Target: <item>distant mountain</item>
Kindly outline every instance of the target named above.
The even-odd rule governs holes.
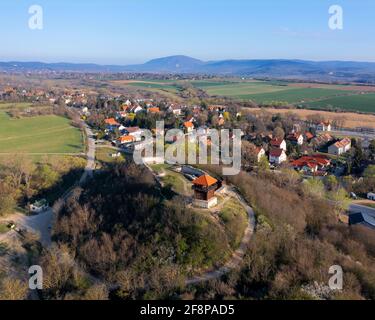
[[[206,64],[203,61],[186,56],[179,55],[181,56],[174,56],[155,59],[145,63],[145,64],[129,66],[125,67],[128,71],[143,72],[147,72],[170,73],[185,73],[198,72]]]
[[[179,73],[223,75],[236,76],[258,77],[311,80],[324,81],[335,81],[339,80],[346,81],[375,82],[375,63],[365,62],[343,61],[320,61],[320,62],[300,60],[273,59],[269,60],[234,60],[212,61],[206,62],[186,56],[180,55],[155,59],[143,64],[123,66],[111,65],[60,63],[22,62],[0,62],[0,71],[11,72],[33,72],[37,71],[74,72],[94,72],[113,73],[120,72],[153,73]]]

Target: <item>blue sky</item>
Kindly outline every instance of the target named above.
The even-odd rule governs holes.
[[[91,62],[103,64],[126,64],[143,62],[152,58],[178,54],[189,55],[203,60],[273,58],[288,58],[322,60],[350,60],[375,61],[375,1],[370,0],[201,0],[30,0],[0,0],[0,61],[14,60],[55,62],[59,61],[74,62]],[[342,5],[344,12],[344,29],[334,31],[328,28],[328,8],[334,4]],[[29,30],[28,25],[29,14],[27,9],[34,4],[42,5],[44,12],[44,30]]]

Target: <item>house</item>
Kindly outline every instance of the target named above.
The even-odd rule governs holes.
[[[130,108],[130,112],[136,114],[143,111],[143,108],[141,106],[137,105],[134,106]]]
[[[129,144],[134,142],[135,138],[134,137],[129,135],[124,135],[126,136],[122,136],[118,138],[116,142],[118,144],[116,145],[121,145],[121,146]]]
[[[209,107],[208,105],[208,110],[211,112],[224,112],[226,109],[226,107],[222,105],[210,105]]]
[[[194,129],[194,125],[191,121],[187,121],[186,123],[185,121],[183,125],[186,133],[191,133]]]
[[[149,109],[148,107],[147,113],[151,113],[155,114],[160,113],[160,108],[156,107],[150,107]]]
[[[277,149],[281,149],[285,151],[287,151],[287,147],[286,142],[284,139],[275,138],[271,140],[270,143],[272,147]]]
[[[30,211],[33,213],[40,213],[46,211],[49,207],[46,199],[42,199],[42,200],[37,201],[30,205]]]
[[[263,158],[262,157],[266,156],[266,153],[263,147],[258,147],[255,149],[256,159],[257,157],[257,162],[261,162],[259,161]]]
[[[325,146],[334,140],[334,138],[329,134],[327,132],[316,137],[311,140],[312,143],[315,148],[315,149],[319,149]]]
[[[215,192],[218,188],[218,180],[206,174],[205,174],[192,181],[194,193],[194,205],[198,207],[205,208],[207,209],[216,206],[218,202],[216,195],[215,197]]]
[[[287,136],[287,141],[288,139],[291,143],[302,146],[304,142],[304,138],[302,134],[298,133],[292,133]]]
[[[332,131],[332,126],[330,121],[324,121],[320,123],[319,123],[316,128],[316,129],[320,131],[324,131],[328,132]]]
[[[351,141],[349,138],[345,138],[341,140],[340,140],[328,147],[328,153],[331,154],[335,155],[339,155],[343,154],[347,152],[351,149]]]
[[[110,119],[105,119],[105,124],[109,126],[116,127],[120,126],[120,124],[113,118],[108,118]]]
[[[123,119],[127,117],[128,113],[125,111],[120,111],[116,113],[116,116],[118,119],[121,118]]]
[[[105,119],[106,129],[110,131],[113,131],[121,125],[113,118],[108,118],[110,119]]]
[[[124,132],[128,135],[133,137],[135,141],[141,141],[142,139],[142,135],[143,131],[138,127],[125,127]]]
[[[370,193],[367,194],[367,199],[374,201],[375,201],[375,193],[370,192]]]
[[[298,159],[291,162],[291,164],[294,168],[296,170],[304,172],[305,174],[318,175],[322,175],[326,174],[326,171],[331,164],[331,160],[326,157],[322,155],[314,155],[312,156],[304,156]]]
[[[168,111],[172,113],[177,116],[180,116],[182,114],[182,110],[180,106],[176,106],[172,104],[168,109]]]
[[[273,164],[278,165],[286,161],[287,161],[287,156],[284,150],[279,148],[273,148],[270,150],[269,157],[269,162]]]
[[[314,135],[310,132],[305,132],[304,137],[307,142],[310,142],[314,137]]]

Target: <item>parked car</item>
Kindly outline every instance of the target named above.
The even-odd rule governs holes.
[[[353,192],[351,192],[350,195],[351,198],[357,200],[358,199],[357,195]]]

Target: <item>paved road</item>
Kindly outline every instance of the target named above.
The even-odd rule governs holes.
[[[358,204],[353,204],[353,203],[349,206],[349,210],[353,212],[360,212],[365,213],[375,218],[375,208],[368,207],[364,205]]]
[[[364,132],[345,130],[333,130],[329,132],[318,131],[318,133],[328,133],[333,135],[350,136],[361,138],[365,140],[370,139],[372,139],[371,140],[375,138],[375,134],[373,133],[368,132]]]
[[[253,210],[242,197],[233,189],[228,189],[226,193],[230,196],[237,199],[245,209],[248,215],[248,224],[245,230],[244,235],[242,239],[239,247],[233,254],[231,258],[225,265],[220,268],[206,273],[202,275],[191,278],[186,281],[186,285],[190,285],[215,279],[219,278],[230,271],[239,267],[242,262],[247,248],[255,229],[255,215]]]
[[[48,247],[52,244],[51,237],[51,231],[55,215],[53,209],[52,208],[40,214],[33,216],[27,216],[20,214],[16,214],[7,217],[6,221],[14,221],[21,229],[25,229],[40,235],[40,241],[44,247]],[[79,181],[79,185],[82,185],[86,182],[88,178],[92,177],[95,166],[95,158],[96,146],[91,129],[85,124],[85,128],[87,139],[87,150],[86,154],[87,158],[87,164]],[[71,188],[62,197],[54,206],[54,210],[61,208],[62,203],[71,195]],[[12,231],[0,237],[0,241],[5,240],[12,235],[13,231]]]

